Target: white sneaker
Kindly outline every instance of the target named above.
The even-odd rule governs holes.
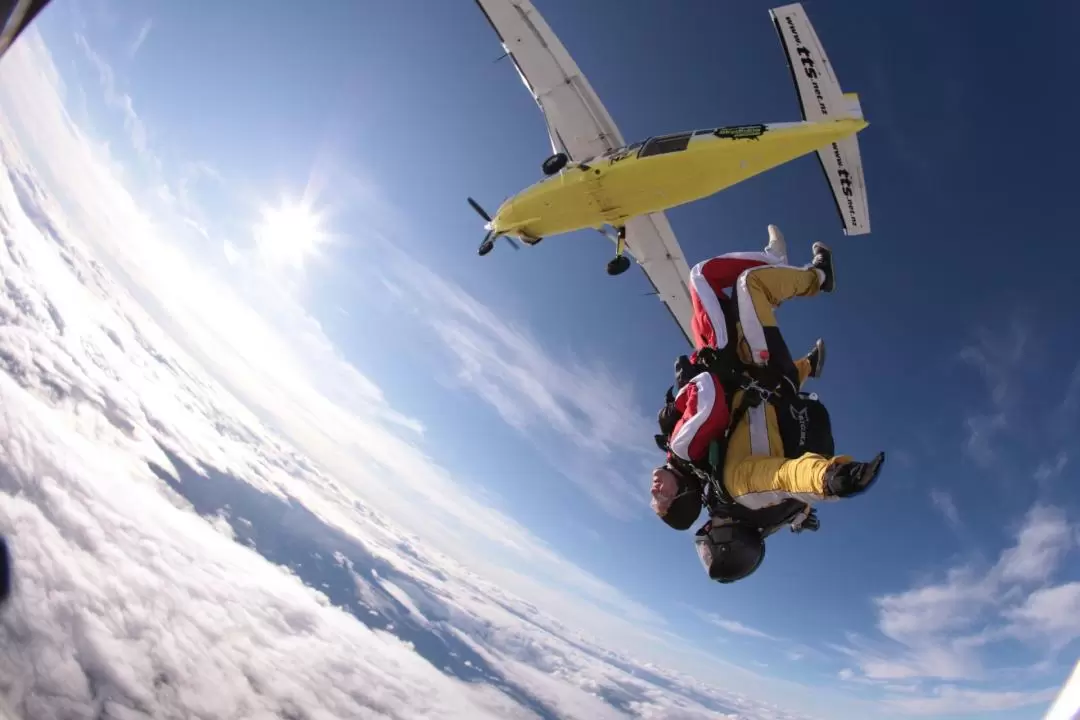
[[[786,241],[781,231],[776,225],[770,224],[768,228],[769,241],[765,248],[764,252],[772,256],[778,260],[779,264],[789,265]]]

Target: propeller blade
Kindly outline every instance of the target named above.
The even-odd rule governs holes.
[[[520,247],[511,237],[503,235],[504,239],[516,250],[520,250]]]
[[[491,218],[489,215],[472,197],[467,198],[468,202],[473,209],[483,218],[488,222],[491,222]]]

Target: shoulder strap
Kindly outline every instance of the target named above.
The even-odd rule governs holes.
[[[710,443],[709,450],[710,484],[719,501],[726,505],[737,505],[724,488],[722,479],[724,462],[728,445],[731,435],[750,409],[759,405],[764,399],[761,388],[754,383],[750,383],[743,387],[744,392],[739,403],[731,414],[728,425],[723,437]]]

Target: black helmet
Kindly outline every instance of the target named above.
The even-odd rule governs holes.
[[[710,578],[721,583],[730,583],[745,578],[754,572],[763,560],[765,552],[764,538],[758,528],[741,524],[728,522],[714,526],[711,520],[696,532],[695,541],[699,556]]]

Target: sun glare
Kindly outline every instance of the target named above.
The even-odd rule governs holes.
[[[327,238],[321,226],[321,215],[307,204],[287,201],[277,208],[263,208],[261,219],[254,229],[254,238],[258,252],[264,263],[273,266],[287,266],[300,269],[308,257],[313,254]]]

